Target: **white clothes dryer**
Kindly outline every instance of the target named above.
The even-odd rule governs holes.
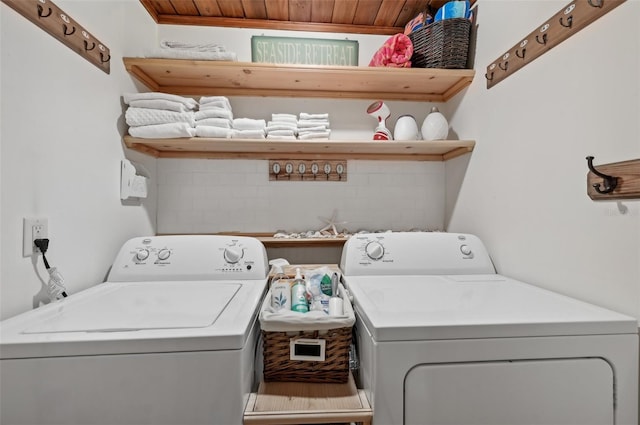
[[[373,424],[537,425],[638,424],[638,322],[633,318],[497,274],[483,243],[474,235],[445,233],[384,233],[353,235],[345,245],[341,261],[344,283],[353,298],[357,320],[356,331],[360,362],[360,382],[373,406]]]
[[[186,236],[162,236],[130,239],[121,247],[105,282],[56,302],[0,322],[0,381],[1,389],[0,422],[4,424],[241,424],[245,404],[255,385],[254,362],[259,332],[257,321],[258,309],[267,287],[268,266],[265,248],[258,240],[245,237],[190,235]]]

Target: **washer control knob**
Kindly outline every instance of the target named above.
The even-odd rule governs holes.
[[[468,245],[464,244],[460,246],[460,250],[462,254],[466,255],[470,255],[472,252],[471,248]]]
[[[384,255],[384,247],[378,242],[373,241],[375,242],[370,242],[366,245],[365,250],[366,253],[369,258],[373,260],[377,260],[381,259]]]
[[[235,264],[236,263],[243,257],[243,253],[242,249],[239,250],[235,248],[226,248],[224,252],[224,259],[229,263]]]
[[[135,255],[135,259],[138,261],[142,261],[146,260],[149,256],[149,250],[147,249],[142,248],[137,250]]]
[[[171,253],[169,249],[164,248],[160,250],[157,255],[159,260],[163,261],[166,260],[170,257]]]

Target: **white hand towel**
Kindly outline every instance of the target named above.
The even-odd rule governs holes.
[[[324,126],[327,128],[330,126],[329,122],[325,120],[302,120],[298,121],[298,128],[303,128],[320,126]]]
[[[197,111],[195,113],[195,120],[200,120],[208,118],[225,118],[231,120],[233,119],[233,115],[231,111],[227,109],[213,107],[215,108],[210,108],[205,110]]]
[[[318,119],[327,120],[328,120],[330,114],[326,113],[312,114],[301,112],[300,115],[300,120]]]
[[[297,140],[295,136],[280,136],[276,135],[268,134],[266,138],[266,139],[275,140]]]
[[[279,130],[290,130],[297,131],[298,128],[296,124],[281,122],[268,121],[266,129],[268,130],[266,131]]]
[[[282,113],[273,113],[272,116],[272,121],[281,122],[286,122],[297,123],[297,116],[292,114]]]
[[[249,139],[263,139],[265,138],[265,134],[263,130],[233,130],[232,137],[232,138]]]
[[[231,110],[231,107],[229,103],[221,100],[219,101],[214,101],[203,104],[200,104],[199,109],[200,110],[204,110],[214,108],[221,108],[229,110]]]
[[[197,106],[197,102],[193,99],[171,94],[169,94],[158,92],[147,92],[145,93],[126,93],[123,95],[124,103],[127,104],[134,100],[162,99],[174,101],[182,103],[189,108],[193,109]]]
[[[204,119],[195,121],[196,125],[196,127],[201,126],[213,126],[223,128],[227,128],[227,129],[231,128],[231,122],[229,119],[223,118],[206,118]]]
[[[191,127],[195,127],[194,111],[184,112],[176,112],[164,110],[130,107],[128,107],[125,116],[126,123],[130,126],[138,126],[151,125],[175,122],[183,122],[188,123]]]
[[[200,60],[234,61],[237,61],[237,54],[234,52],[203,52],[184,49],[174,49],[161,48],[157,49],[152,49],[144,51],[144,57],[149,58],[185,59]]]
[[[295,136],[295,133],[291,130],[277,130],[273,131],[269,131],[268,133],[269,135],[284,136]]]
[[[303,132],[299,133],[298,138],[298,139],[302,140],[319,139],[323,139],[325,140],[329,138],[330,134],[330,130],[326,130],[328,131],[320,132]]]
[[[266,126],[265,120],[261,119],[239,118],[233,119],[232,128],[239,130],[264,130]]]
[[[224,52],[226,48],[222,45],[217,43],[189,43],[174,41],[161,41],[160,45],[164,48],[183,49],[187,50],[202,51],[211,51]]]
[[[233,130],[212,126],[198,126],[195,128],[197,137],[216,138],[231,138]]]
[[[320,126],[299,128],[298,131],[310,132],[313,131],[323,131],[327,130],[327,127],[323,125]]]
[[[199,100],[200,106],[215,102],[221,102],[225,104],[226,105],[227,109],[231,109],[231,105],[229,100],[227,97],[223,96],[202,96]]]
[[[191,127],[187,123],[177,122],[175,123],[170,123],[162,124],[131,127],[129,129],[129,134],[134,137],[143,138],[171,138],[194,137],[197,129]]]
[[[147,99],[143,100],[133,100],[129,102],[129,106],[134,107],[152,109],[156,109],[172,111],[177,112],[186,112],[193,109],[187,106],[182,103],[164,99]]]

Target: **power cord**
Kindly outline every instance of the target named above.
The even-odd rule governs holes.
[[[35,239],[34,242],[35,246],[41,251],[44,264],[50,276],[47,286],[47,292],[51,301],[58,300],[67,296],[66,289],[64,285],[64,279],[60,273],[58,272],[56,267],[50,267],[45,255],[48,249],[49,243],[49,239]]]

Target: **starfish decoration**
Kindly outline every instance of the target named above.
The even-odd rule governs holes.
[[[333,213],[331,217],[332,218],[318,217],[319,218],[326,223],[326,226],[319,230],[319,232],[327,231],[329,230],[333,231],[333,232],[336,237],[339,233],[336,228],[336,225],[345,224],[348,222],[344,221],[337,221],[337,210],[334,209]]]

